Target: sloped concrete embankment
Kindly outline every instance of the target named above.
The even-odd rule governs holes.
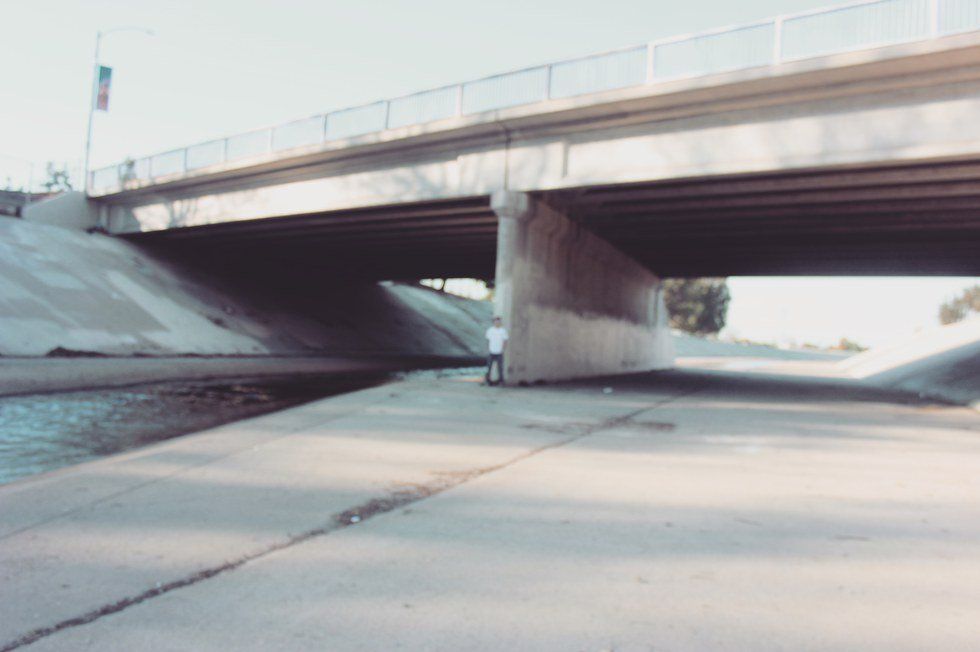
[[[714,357],[768,359],[779,361],[801,360],[806,361],[835,361],[847,356],[847,353],[832,352],[816,350],[786,349],[766,344],[731,342],[688,334],[678,330],[672,330],[676,356],[688,358],[710,358]]]
[[[870,384],[909,391],[930,397],[967,405],[980,409],[980,316],[959,323],[933,328],[858,355],[838,364],[838,369],[845,374]]]
[[[491,312],[490,304],[467,300],[413,285],[363,283],[331,286],[328,279],[311,279],[311,293],[302,304],[279,302],[273,293],[254,293],[160,259],[118,239],[77,230],[10,219],[0,221],[0,350],[2,357],[81,353],[115,356],[350,356],[373,357],[423,356],[470,359],[483,355],[483,333]]]

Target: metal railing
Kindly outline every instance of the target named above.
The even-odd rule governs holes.
[[[118,164],[92,171],[90,189],[96,193],[191,173],[195,170],[229,162],[269,156],[284,151],[377,132],[517,106],[666,81],[765,66],[832,54],[916,41],[980,29],[980,0],[862,0],[848,4],[776,17],[770,20],[655,41],[643,45],[511,72],[351,108],[344,109]]]

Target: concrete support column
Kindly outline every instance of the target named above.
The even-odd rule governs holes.
[[[572,221],[558,211],[524,193],[502,191],[492,195],[492,207],[499,217],[495,302],[495,310],[511,333],[505,360],[509,382],[530,382],[642,371],[670,367],[674,360],[660,280],[650,271],[606,241]]]

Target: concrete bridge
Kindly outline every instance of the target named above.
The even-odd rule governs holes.
[[[978,274],[980,265],[980,33],[980,2],[953,0],[878,0],[813,12],[512,73],[214,141],[94,172],[88,210],[109,232],[236,278],[291,288],[323,274],[375,279],[466,276],[495,280],[497,309],[518,336],[512,344],[516,380],[532,380],[651,368],[669,363],[658,278],[666,276],[834,274]]]

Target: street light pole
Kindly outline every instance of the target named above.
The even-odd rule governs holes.
[[[97,31],[93,64],[93,74],[91,92],[88,113],[87,130],[83,168],[83,187],[86,194],[88,194],[90,182],[90,155],[93,127],[93,120],[99,80],[100,56],[101,41],[104,36],[114,32],[129,31],[137,31],[149,36],[156,35],[151,29],[137,27],[121,27],[103,31]]]
[[[90,154],[92,134],[94,111],[98,80],[100,50],[102,35],[102,31],[97,31],[95,50],[93,62],[93,76],[91,86],[91,92],[88,110],[87,133],[84,155],[83,174],[83,189],[87,196],[89,189],[89,176]]]

